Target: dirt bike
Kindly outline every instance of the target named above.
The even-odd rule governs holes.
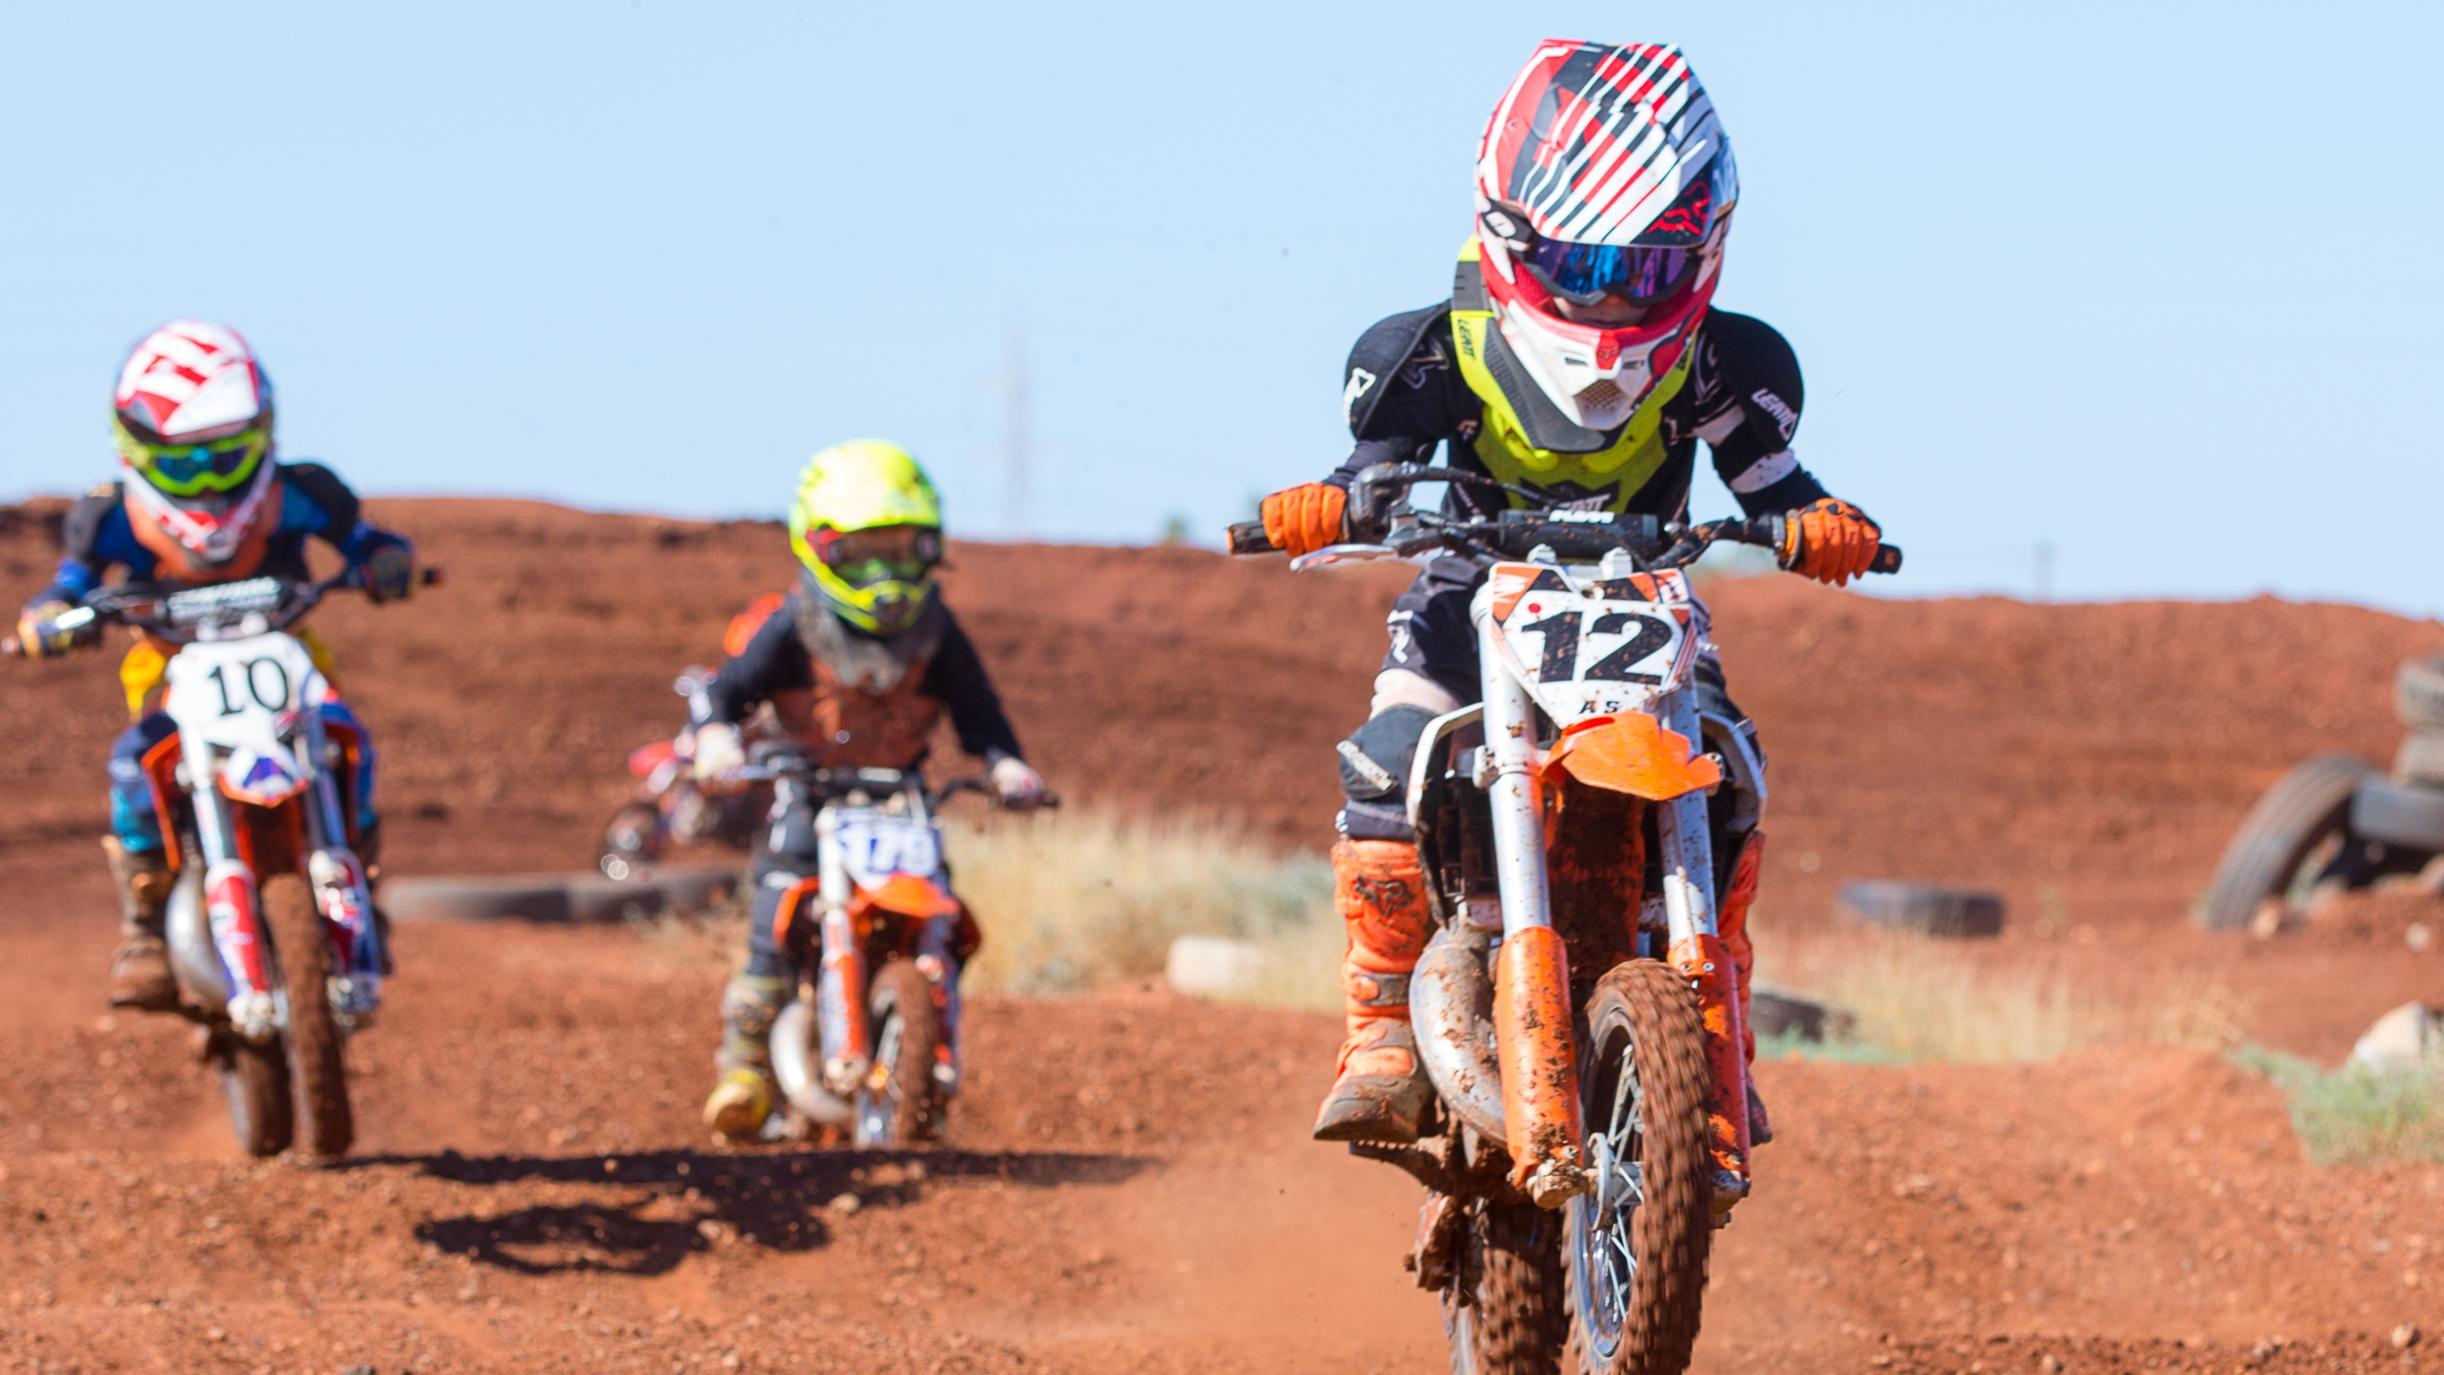
[[[716,843],[743,850],[751,846],[759,823],[769,809],[770,789],[762,785],[730,789],[706,788],[692,772],[693,728],[672,739],[648,744],[630,753],[627,766],[640,785],[638,794],[614,813],[603,833],[596,867],[614,882],[638,878],[665,855],[672,844]],[[751,601],[726,626],[722,648],[732,659],[743,653],[762,623],[785,605],[784,596],[770,592]],[[672,691],[693,705],[713,678],[714,670],[692,664],[675,679]],[[773,738],[777,732],[767,707],[744,727],[749,740]]]
[[[981,942],[978,929],[951,886],[937,813],[958,793],[989,791],[983,777],[956,778],[931,791],[915,770],[822,768],[787,752],[767,751],[736,773],[738,781],[772,783],[776,810],[803,802],[815,807],[816,871],[784,892],[775,919],[775,940],[802,973],[797,993],[774,1020],[769,1041],[775,1080],[793,1110],[815,1128],[840,1132],[856,1147],[889,1147],[940,1138],[963,1077],[960,970]],[[1049,794],[1036,805],[1058,806]]]
[[[385,935],[375,913],[367,870],[357,856],[352,778],[363,747],[355,732],[322,714],[331,689],[306,644],[286,633],[331,592],[364,589],[354,572],[318,583],[268,577],[184,590],[135,584],[99,589],[49,627],[74,632],[121,623],[175,649],[165,669],[165,710],[178,729],[144,756],[175,878],[165,921],[170,963],[182,995],[179,1012],[200,1028],[203,1059],[217,1070],[238,1142],[252,1156],[273,1156],[299,1143],[314,1158],[342,1156],[354,1137],[343,1050],[347,1037],[369,1025],[379,1007]],[[426,569],[419,581],[437,584],[439,571]]]
[[[760,785],[729,789],[707,788],[692,773],[692,730],[639,748],[629,755],[628,768],[639,784],[638,795],[615,812],[604,830],[596,867],[607,877],[620,882],[641,877],[676,844],[714,843],[742,850],[749,848],[770,803],[770,787]],[[691,665],[673,682],[674,692],[693,700],[711,678],[711,670]],[[755,738],[755,727],[749,726],[749,739]]]
[[[1481,664],[1481,701],[1437,717],[1424,730],[1405,796],[1424,862],[1434,931],[1408,985],[1419,1059],[1437,1095],[1417,1145],[1352,1144],[1353,1153],[1402,1167],[1428,1190],[1408,1268],[1442,1300],[1453,1371],[1503,1375],[1553,1371],[1568,1347],[1580,1371],[1653,1375],[1685,1369],[1699,1324],[1712,1232],[1745,1193],[1750,1101],[1734,965],[1716,929],[1718,903],[1739,862],[1724,840],[1753,832],[1764,802],[1760,761],[1735,723],[1702,709],[1694,673],[1706,626],[1684,569],[1717,542],[1783,548],[1781,517],[1682,525],[1644,516],[1554,508],[1549,497],[1484,476],[1414,464],[1378,464],[1353,481],[1348,517],[1356,540],[1294,559],[1294,571],[1368,559],[1458,555],[1486,568],[1471,605]],[[1404,504],[1416,483],[1465,483],[1527,504],[1486,518],[1443,515]],[[1233,554],[1272,550],[1259,521],[1230,527]],[[1875,571],[1898,571],[1901,551],[1885,545]]]

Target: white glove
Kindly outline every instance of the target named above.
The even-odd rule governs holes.
[[[691,764],[691,775],[699,781],[714,781],[724,778],[745,765],[746,757],[743,736],[739,726],[725,723],[705,723],[695,728]]]
[[[1039,774],[1022,760],[1012,757],[1003,757],[991,766],[989,778],[996,797],[1005,806],[1016,808],[1030,806],[1041,800],[1045,794],[1044,782]]]

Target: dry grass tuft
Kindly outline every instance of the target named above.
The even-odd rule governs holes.
[[[1775,980],[1847,1008],[1858,1018],[1851,1039],[1878,1059],[1972,1063],[2012,1063],[2055,1058],[2092,1045],[2155,1044],[2226,1050],[2238,1042],[2239,1006],[2228,988],[2202,979],[2167,978],[2152,1001],[2138,1005],[2091,990],[2041,953],[2008,961],[1952,943],[1896,934],[1864,932],[1780,942],[1760,933],[1760,965]]]
[[[1286,990],[1299,983],[1289,952],[1312,942],[1316,928],[1330,927],[1334,945],[1321,973],[1329,984],[1339,955],[1337,924],[1329,921],[1330,867],[1320,855],[1284,852],[1228,830],[1194,823],[1083,811],[1059,811],[959,825],[946,840],[959,890],[977,914],[987,939],[969,974],[971,989],[1032,994],[1068,992],[1161,973],[1173,938],[1187,934],[1221,935],[1284,947],[1280,986]]]

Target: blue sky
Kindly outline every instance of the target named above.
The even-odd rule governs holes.
[[[861,432],[899,436],[934,467],[962,533],[1148,539],[1174,514],[1210,532],[1265,490],[1321,474],[1343,455],[1339,370],[1350,340],[1375,318],[1446,294],[1481,123],[1515,67],[1544,35],[1680,41],[1714,96],[1739,154],[1744,190],[1719,302],[1770,318],[1797,344],[1809,381],[1801,456],[1912,551],[1899,591],[2027,590],[2038,545],[2051,544],[2058,595],[2338,596],[2431,614],[2444,604],[2426,531],[2444,496],[2428,420],[2444,358],[2431,140],[2444,126],[2444,6],[2355,4],[1238,5],[1216,8],[649,4],[45,5],[14,15],[0,62],[0,345],[0,497],[79,488],[109,470],[103,405],[121,351],[153,322],[184,313],[226,319],[254,339],[279,383],[285,451],[327,458],[367,492],[521,493],[607,508],[771,515],[808,451]],[[1011,356],[1024,349],[1031,483],[1012,505],[1003,460]],[[1708,478],[1699,510],[1729,508]]]

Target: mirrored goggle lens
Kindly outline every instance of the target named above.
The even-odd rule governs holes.
[[[260,436],[246,435],[203,445],[137,445],[143,467],[163,486],[186,490],[228,490],[236,486],[249,474],[260,455]]]
[[[1637,304],[1649,304],[1666,299],[1685,286],[1694,275],[1700,257],[1698,249],[1683,247],[1589,245],[1542,241],[1529,249],[1528,268],[1547,289],[1578,304],[1593,305],[1612,295]]]
[[[896,578],[914,580],[940,561],[941,543],[937,532],[916,527],[891,527],[881,529],[847,532],[826,532],[817,540],[817,551],[826,566],[845,581],[860,586]]]

